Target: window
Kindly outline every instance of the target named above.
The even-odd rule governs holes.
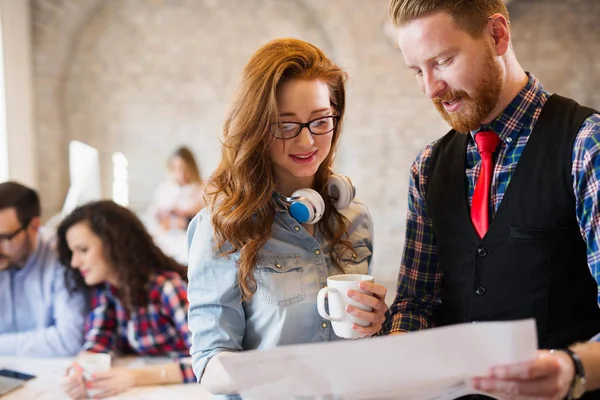
[[[128,170],[128,161],[124,154],[120,152],[115,152],[112,156],[113,173],[112,194],[113,201],[123,206],[127,207],[129,204]]]

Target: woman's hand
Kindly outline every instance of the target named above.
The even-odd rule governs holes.
[[[61,378],[60,385],[65,394],[71,399],[77,400],[86,398],[85,382],[84,380],[82,367],[78,363],[73,363],[67,370],[65,376]]]
[[[194,213],[187,209],[179,207],[175,207],[171,212],[172,215],[179,217],[183,217],[187,218]]]
[[[189,224],[189,219],[186,217],[176,217],[175,222],[174,224],[176,228],[183,230],[186,230]]]
[[[86,383],[87,389],[97,391],[93,398],[104,398],[116,395],[125,391],[135,386],[136,379],[134,370],[126,368],[113,368],[108,371],[95,373],[92,375],[92,379]]]
[[[365,311],[349,305],[346,307],[346,311],[355,316],[370,323],[369,327],[353,324],[352,330],[368,335],[373,335],[380,331],[385,319],[385,315],[388,308],[385,302],[385,298],[387,290],[384,286],[364,281],[360,281],[359,284],[360,289],[370,293],[367,294],[351,290],[348,291],[348,296],[358,302],[372,308],[372,311]]]
[[[170,230],[171,226],[170,217],[167,215],[162,215],[157,217],[158,219],[159,224],[162,228],[162,229],[166,231]]]

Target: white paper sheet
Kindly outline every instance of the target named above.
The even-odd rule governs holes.
[[[486,375],[494,365],[524,362],[535,358],[537,347],[537,338],[534,320],[523,320],[511,322],[492,322],[455,325],[400,335],[348,341],[287,346],[264,350],[248,351],[224,358],[221,362],[243,398],[253,400],[306,400],[310,399],[345,400],[445,400],[476,392],[466,386],[465,382],[472,377]]]

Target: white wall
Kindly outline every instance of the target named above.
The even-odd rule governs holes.
[[[5,92],[4,79],[4,67],[3,54],[2,37],[1,14],[1,7],[0,10],[0,183],[9,179],[9,173],[8,169],[9,165],[8,160],[8,144],[6,120]]]
[[[197,155],[205,176],[211,174],[219,160],[222,123],[243,65],[260,44],[276,37],[290,36],[305,39],[319,46],[349,73],[347,112],[335,170],[350,176],[357,186],[357,196],[370,208],[374,222],[375,238],[374,279],[389,286],[393,297],[403,244],[409,170],[415,155],[429,142],[443,135],[448,128],[427,98],[419,91],[414,75],[405,66],[400,52],[384,34],[389,0],[163,0],[32,0],[36,127],[39,186],[44,216],[52,216],[61,209],[68,186],[68,141],[78,139],[100,150],[104,194],[111,193],[112,153],[121,152],[127,157],[131,208],[144,210],[165,173],[165,159],[176,146],[187,143]],[[543,82],[547,90],[569,96],[588,106],[600,108],[600,49],[599,0],[514,0],[510,3],[514,45],[523,66]]]
[[[8,178],[19,181],[37,189],[37,171],[33,123],[33,109],[31,31],[31,17],[30,2],[26,0],[0,0],[0,14],[2,30],[3,67],[5,104],[2,108],[6,117],[4,121],[0,110],[0,123],[5,129],[4,135],[0,134],[0,143],[6,143],[8,151],[8,162],[4,161],[8,168]],[[6,159],[3,149],[4,145],[0,144],[0,157]],[[4,171],[0,168],[0,174]]]

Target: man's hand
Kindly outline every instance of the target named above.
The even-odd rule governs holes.
[[[565,352],[559,351],[551,352],[542,349],[534,362],[493,367],[489,376],[474,378],[473,383],[474,388],[504,399],[517,400],[559,400],[566,397],[575,375],[572,359]]]

